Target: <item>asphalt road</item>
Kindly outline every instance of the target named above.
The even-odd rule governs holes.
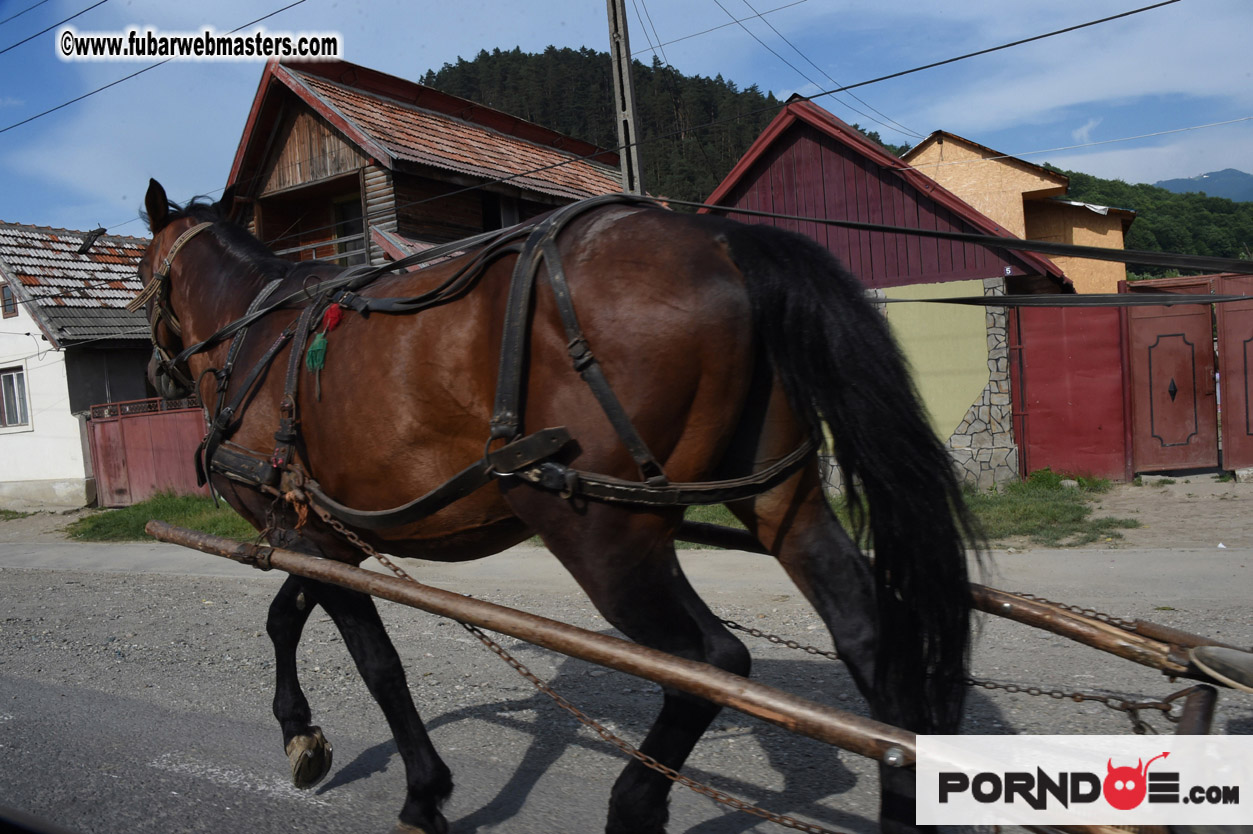
[[[301,676],[316,716],[336,749],[330,777],[309,792],[291,788],[276,724],[269,713],[273,663],[263,624],[266,607],[281,578],[168,545],[0,544],[0,803],[77,832],[381,832],[389,830],[402,799],[403,772],[389,733],[327,617],[315,614],[300,650]],[[437,745],[454,770],[458,786],[447,810],[454,832],[575,833],[600,831],[608,789],[622,764],[621,756],[569,718],[457,626],[423,613],[384,603],[381,610],[409,671],[409,682]],[[1243,645],[1253,644],[1253,550],[1075,550],[1000,554],[988,584],[1159,622]],[[873,831],[876,779],[870,762],[726,711],[694,755],[688,773],[773,810],[848,831]],[[974,663],[976,676],[1052,688],[1159,698],[1183,687],[1149,670],[1016,624],[992,620],[982,628]],[[693,582],[718,613],[805,642],[828,645],[819,623],[773,563],[760,556],[690,550],[682,558]],[[521,550],[459,567],[419,563],[413,573],[422,580],[601,631],[608,627],[543,551]],[[500,641],[562,694],[633,742],[643,737],[656,702],[657,686],[504,639]],[[974,689],[966,732],[1126,733],[1127,718],[1103,706]],[[755,678],[815,700],[860,712],[861,703],[840,665],[753,640]],[[670,831],[709,834],[780,830],[676,788]],[[1223,692],[1215,731],[1253,733],[1253,695]],[[1169,733],[1169,724],[1153,716],[1149,722]]]

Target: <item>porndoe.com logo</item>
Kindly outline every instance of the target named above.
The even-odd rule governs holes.
[[[1241,736],[918,736],[918,825],[1036,824],[1113,825],[1132,824],[1228,825],[1253,823],[1253,739]]]

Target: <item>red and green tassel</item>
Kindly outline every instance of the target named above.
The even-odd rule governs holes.
[[[343,308],[336,302],[330,305],[323,314],[322,325],[322,330],[315,335],[307,350],[305,363],[307,368],[316,375],[317,399],[321,400],[320,373],[325,365],[328,345],[327,334],[343,321]]]

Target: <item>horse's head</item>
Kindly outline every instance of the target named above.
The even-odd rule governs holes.
[[[190,212],[171,205],[163,187],[155,180],[150,180],[145,202],[148,224],[153,237],[138,265],[138,277],[143,288],[140,293],[127,307],[131,310],[146,309],[154,351],[148,365],[148,378],[155,389],[164,399],[177,399],[187,397],[194,388],[192,373],[185,360],[176,359],[184,347],[183,326],[171,305],[170,282],[180,251],[197,235],[212,226],[212,222],[198,219]]]

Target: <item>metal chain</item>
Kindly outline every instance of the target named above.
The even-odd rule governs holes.
[[[1136,631],[1135,622],[1089,608],[1053,601],[1033,594],[1022,592],[1009,592],[1015,595],[1036,602],[1049,605],[1107,623],[1130,632]]]
[[[1159,710],[1169,721],[1177,723],[1180,719],[1171,712],[1174,701],[1191,693],[1196,687],[1190,687],[1158,701],[1133,702],[1120,697],[1055,689],[1046,689],[1036,686],[1003,683],[969,677],[964,679],[965,685],[1015,694],[1025,694],[1079,702],[1092,701],[1128,715],[1136,734],[1156,733],[1155,729],[1138,716],[1141,710]],[[778,645],[839,661],[838,653],[810,646],[753,628],[728,619],[719,619],[725,626]],[[1017,594],[1032,600],[1062,607],[1085,616],[1103,618],[1106,622],[1126,628],[1118,618],[1085,609],[1081,611],[1074,607],[1050,601],[1027,594]]]
[[[1092,701],[1097,702],[1113,710],[1123,712],[1129,716],[1135,734],[1157,733],[1153,727],[1145,722],[1138,714],[1143,710],[1156,710],[1161,712],[1165,719],[1176,724],[1181,718],[1172,713],[1173,703],[1177,700],[1188,696],[1199,688],[1191,686],[1156,701],[1133,702],[1117,696],[1109,696],[1092,693],[1068,692],[1062,690],[1003,683],[969,677],[965,681],[967,685],[1016,694],[1020,693],[1035,696],[1045,696],[1059,700],[1072,700],[1076,702]]]
[[[747,813],[788,828],[810,834],[847,834],[766,810],[691,778],[663,764],[616,735],[568,701],[475,625],[457,620],[458,623],[539,690],[550,697],[556,705],[570,714],[579,722],[630,757],[678,784],[735,810]],[[404,581],[420,584],[402,568],[371,546],[315,502],[302,501],[300,496],[289,494],[286,498],[293,503],[311,507],[320,518],[355,547],[387,568]]]
[[[812,655],[825,657],[829,659],[838,661],[840,657],[835,650],[826,650],[810,645],[804,645],[792,640],[768,633],[755,628],[749,627],[732,620],[720,618],[720,622],[725,626],[731,629],[740,631],[760,639],[764,639],[774,644],[783,646],[787,648],[803,651]]]

